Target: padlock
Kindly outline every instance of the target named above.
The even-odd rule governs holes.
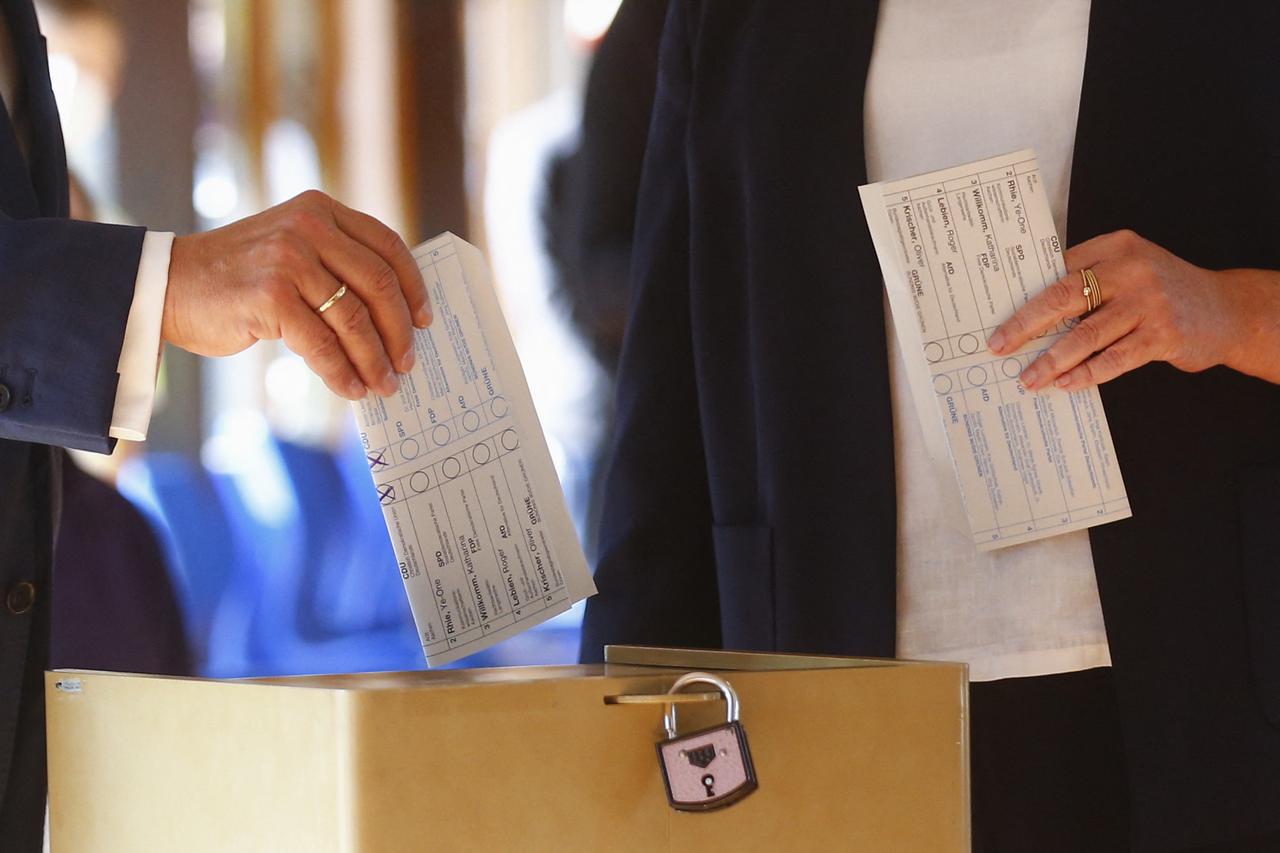
[[[657,752],[669,802],[672,808],[683,811],[705,811],[722,808],[738,801],[756,789],[758,785],[745,731],[739,719],[739,701],[736,693],[725,679],[708,673],[694,672],[679,677],[668,692],[674,694],[690,684],[703,683],[714,685],[723,695],[727,706],[727,723],[684,735],[678,735],[675,703],[667,703],[664,718],[667,739],[657,744]]]

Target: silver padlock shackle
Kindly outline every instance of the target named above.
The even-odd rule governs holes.
[[[690,672],[677,679],[669,689],[668,694],[677,693],[690,684],[701,683],[711,684],[719,690],[724,697],[727,708],[727,722],[734,722],[739,720],[739,700],[737,694],[727,680],[714,674],[703,672]],[[669,739],[675,739],[677,735],[677,719],[676,704],[666,703],[664,713],[664,726]]]

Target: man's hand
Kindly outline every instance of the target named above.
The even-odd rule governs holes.
[[[383,395],[394,393],[398,383],[396,372],[407,372],[413,365],[413,326],[424,329],[432,320],[427,290],[411,253],[395,232],[368,215],[352,210],[317,191],[308,191],[285,203],[213,231],[178,238],[173,243],[161,338],[179,347],[206,356],[235,354],[259,340],[283,339],[336,394],[353,400],[365,397],[368,388]],[[316,311],[345,284],[348,291],[322,314]]]

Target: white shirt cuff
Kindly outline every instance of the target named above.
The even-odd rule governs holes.
[[[118,367],[119,378],[109,436],[134,441],[144,441],[147,435],[155,398],[157,372],[160,358],[160,338],[164,304],[167,289],[170,257],[174,233],[148,231],[144,237],[132,304],[128,316]]]

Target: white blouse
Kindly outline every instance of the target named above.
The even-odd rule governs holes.
[[[1088,31],[1090,0],[967,0],[963,3],[940,3],[929,0],[882,0],[865,95],[865,144],[869,181],[897,179],[1027,147],[1035,148],[1059,233],[1065,234],[1069,180]],[[898,495],[898,564],[897,645],[899,657],[967,661],[973,681],[1073,671],[1110,663],[1088,536],[1082,531],[982,554],[974,548],[953,471],[930,461],[887,306]]]

